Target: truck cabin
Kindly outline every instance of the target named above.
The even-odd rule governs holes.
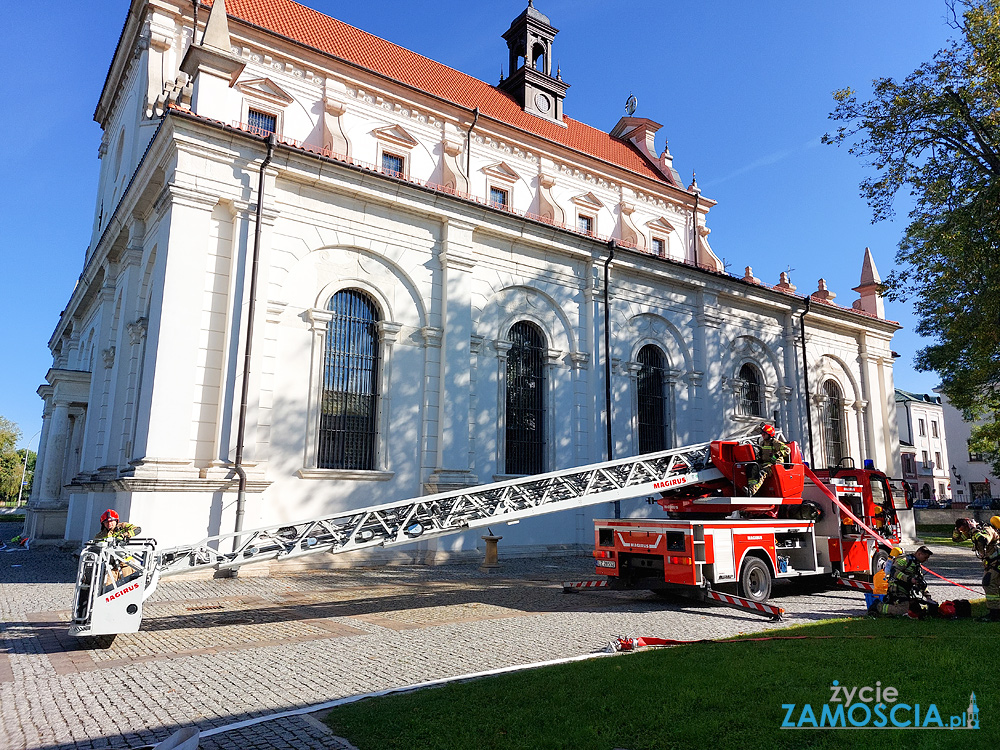
[[[842,501],[850,507],[851,511],[878,533],[890,536],[899,536],[899,523],[896,510],[906,508],[907,501],[905,496],[894,491],[888,478],[883,472],[872,468],[859,469],[855,467],[852,459],[845,457],[840,466],[816,471],[816,476],[839,489]],[[843,534],[860,534],[864,531],[852,522],[845,514],[842,518]],[[857,487],[857,492],[849,492],[852,487]]]

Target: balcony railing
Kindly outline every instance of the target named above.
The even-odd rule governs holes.
[[[933,476],[936,462],[930,461],[927,462],[922,462],[917,464],[917,474],[921,476]]]

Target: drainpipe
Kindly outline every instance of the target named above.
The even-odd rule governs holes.
[[[266,155],[260,167],[257,195],[256,217],[246,330],[243,373],[234,468],[239,479],[234,533],[238,534],[234,541],[234,550],[239,548],[245,510],[247,477],[243,466],[247,405],[248,404],[256,294],[258,277],[260,241],[263,207],[265,172],[272,158],[275,144],[275,137],[272,132],[267,138],[267,148]]]
[[[604,265],[604,332],[605,354],[605,392],[607,461],[611,461],[614,457],[612,425],[611,357],[610,342],[610,307],[609,292],[610,274],[609,267],[614,258],[616,246],[613,239],[608,242],[609,253]],[[614,502],[614,515],[616,519],[621,518],[620,500]]]
[[[467,168],[466,172],[467,182],[467,192],[471,195],[472,189],[470,168],[471,170],[471,135],[478,122],[480,111],[477,106],[473,111],[474,117],[473,121],[468,130],[466,137]]]
[[[803,374],[805,393],[805,405],[807,422],[810,464],[815,470],[815,462],[813,452],[813,433],[810,398],[810,390],[808,372],[808,362],[806,348],[805,315],[809,312],[811,297],[807,296],[805,300],[805,308],[800,318],[803,367]]]
[[[196,45],[196,37],[198,26],[200,0],[193,0],[193,28],[192,33],[191,46]]]

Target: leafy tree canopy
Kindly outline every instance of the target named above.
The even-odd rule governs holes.
[[[19,462],[23,460],[23,454],[19,454],[16,449],[16,445],[21,436],[21,431],[16,423],[0,416],[0,499],[7,499],[16,498],[20,487],[22,467]]]
[[[914,205],[896,257],[899,267],[883,283],[888,299],[913,299],[918,323],[916,331],[934,342],[917,353],[916,368],[940,374],[944,395],[971,420],[982,423],[973,429],[971,450],[985,453],[1000,474],[1000,245],[1000,0],[945,0],[955,38],[901,82],[888,78],[875,79],[871,98],[860,102],[851,88],[835,92],[836,107],[829,117],[843,124],[822,139],[827,143],[846,146],[874,172],[861,183],[861,192],[873,209],[875,222],[890,217],[897,194],[907,187]]]

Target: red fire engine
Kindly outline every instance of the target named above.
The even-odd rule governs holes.
[[[804,463],[798,446],[791,442],[789,462],[775,465],[755,497],[747,494],[748,477],[761,470],[754,441],[714,441],[710,447],[710,462],[718,470],[701,483],[665,489],[655,501],[668,513],[669,519],[639,518],[595,520],[595,573],[606,576],[612,588],[686,591],[737,588],[740,596],[757,603],[769,599],[774,580],[813,576],[871,577],[888,554],[888,549],[862,527],[866,526],[893,543],[900,539],[896,510],[907,507],[907,499],[894,492],[885,474],[873,468],[856,469],[848,458],[839,467],[812,472]],[[820,484],[838,499],[835,503]]]

